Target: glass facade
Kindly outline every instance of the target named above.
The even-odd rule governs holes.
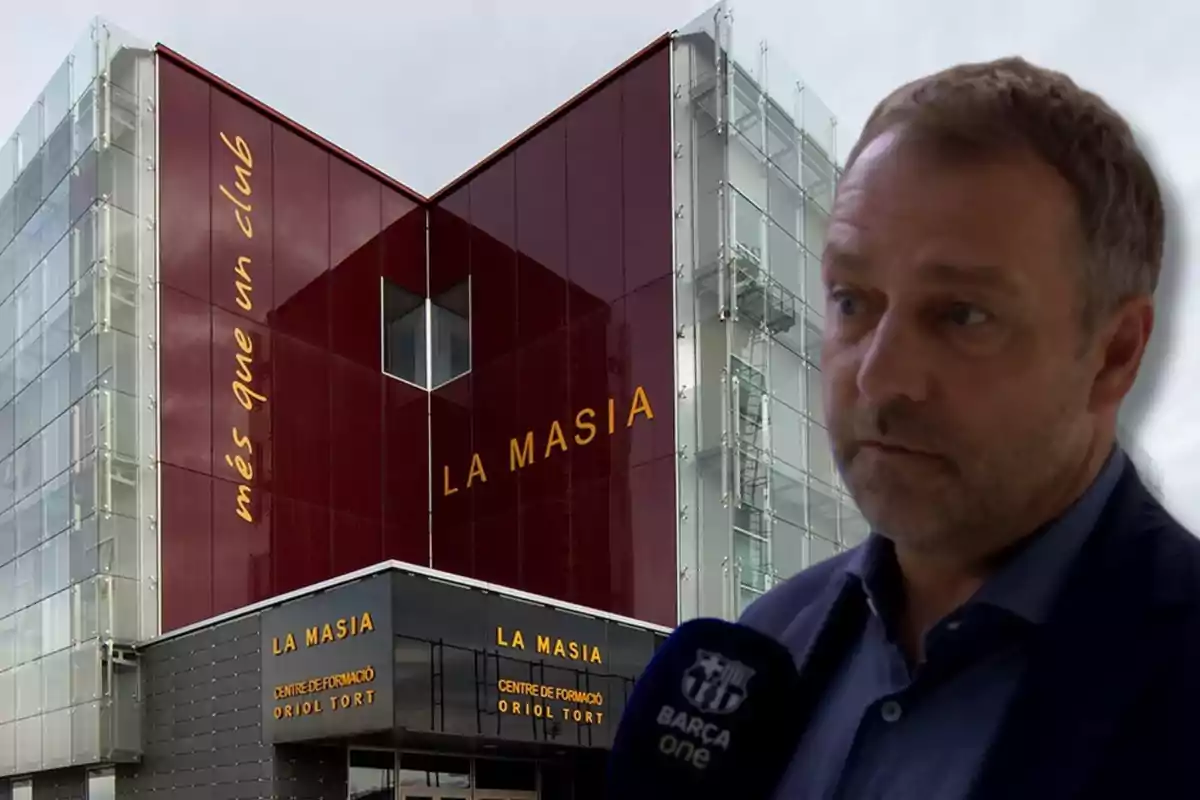
[[[736,24],[722,4],[676,35],[673,45],[676,281],[681,618],[710,615],[732,617],[777,582],[864,539],[867,526],[836,475],[824,422],[819,360],[825,300],[819,261],[836,179],[836,123],[830,112],[761,39]]]
[[[126,680],[117,653],[158,628],[155,447],[156,319],[153,278],[155,261],[154,68],[150,52],[107,24],[95,22],[0,150],[0,775],[100,761],[121,752],[133,722],[115,700]]]

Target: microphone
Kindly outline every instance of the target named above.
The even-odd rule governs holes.
[[[680,625],[663,644],[634,686],[615,735],[608,765],[608,796],[614,800],[731,798],[754,800],[770,798],[791,761],[802,731],[796,705],[800,680],[791,655],[782,644],[750,628],[716,619],[696,619]]]

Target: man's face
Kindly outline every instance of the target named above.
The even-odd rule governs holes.
[[[822,367],[832,443],[840,471],[867,519],[884,535],[915,548],[973,548],[1042,502],[1039,498],[1087,444],[1091,435],[1089,403],[1095,360],[1085,356],[1080,297],[1081,235],[1071,188],[1051,167],[1024,153],[951,162],[893,132],[874,139],[842,179],[830,223],[822,268],[828,292]]]

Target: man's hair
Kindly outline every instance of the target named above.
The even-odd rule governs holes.
[[[1163,260],[1165,216],[1160,186],[1128,123],[1099,96],[1081,88],[1065,74],[1032,65],[1022,58],[1006,58],[990,62],[960,65],[906,84],[878,103],[847,160],[847,171],[871,140],[895,128],[936,146],[946,156],[970,157],[1014,150],[1028,150],[1057,170],[1074,190],[1086,248],[1082,310],[1086,326],[1130,297],[1155,292]]]

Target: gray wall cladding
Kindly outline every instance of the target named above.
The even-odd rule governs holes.
[[[174,800],[345,800],[345,750],[313,748],[273,748],[262,743],[260,617],[254,614],[149,646],[142,653],[143,723],[143,763],[118,769],[117,790],[118,798],[151,796]]]

